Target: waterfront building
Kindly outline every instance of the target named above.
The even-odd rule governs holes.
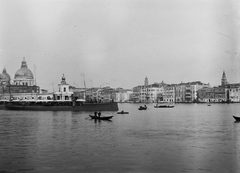
[[[162,94],[163,96],[164,87],[163,89],[164,84],[162,83],[156,83],[148,85],[148,89],[149,99],[150,102],[157,102],[160,100],[159,96],[160,98]]]
[[[64,74],[63,75],[63,76],[60,84],[58,84],[59,90],[60,91],[54,92],[53,97],[54,100],[63,100],[72,101],[73,99],[73,93],[74,92],[70,91],[70,85],[66,82]]]
[[[97,90],[97,94],[98,102],[111,102],[116,100],[116,93],[115,89],[112,88],[108,86],[106,87],[104,87]]]
[[[197,98],[198,102],[209,102],[209,98],[207,96],[207,90],[211,89],[209,88],[201,88],[203,89],[199,89],[197,92]]]
[[[133,102],[154,102],[161,101],[162,98],[163,100],[163,86],[167,84],[162,83],[158,83],[156,82],[152,84],[148,84],[148,80],[149,79],[145,78],[144,85],[138,85],[140,86],[133,87],[132,92],[132,98]]]
[[[210,85],[209,84],[205,84],[199,81],[195,81],[193,82],[189,82],[187,86],[186,87],[186,96],[185,98],[187,102],[197,102],[197,91],[202,88],[210,87]]]
[[[226,88],[224,86],[220,86],[218,87],[214,87],[214,100],[212,101],[217,102],[226,102],[227,101],[226,92]]]
[[[132,92],[132,98],[133,102],[140,102],[141,98],[140,100],[141,92],[141,86],[135,86],[137,87],[133,87]]]
[[[159,94],[162,93],[163,89],[160,87],[158,83],[153,83],[155,84],[151,84],[146,86],[144,85],[145,86],[141,86],[140,91],[140,102],[157,102],[158,98],[159,98]]]
[[[9,74],[7,74],[6,70],[4,67],[3,72],[1,75],[1,87],[0,94],[1,100],[10,100],[11,97],[11,99],[20,100],[33,99],[37,99],[37,95],[39,94],[40,90],[38,86],[36,86],[36,85],[33,74],[29,68],[28,70],[26,59],[25,61],[25,57],[22,62],[21,67],[20,69],[16,71],[14,78],[13,83],[11,83],[11,78]]]
[[[185,98],[186,96],[185,95],[186,91],[186,87],[187,83],[183,83],[181,82],[180,84],[176,85],[175,92],[175,102],[182,103],[180,102],[185,102]]]
[[[240,102],[240,83],[236,83],[232,84],[227,84],[226,87],[226,94],[227,92],[226,97],[227,102]]]
[[[166,102],[174,103],[175,101],[175,91],[176,85],[174,84],[170,84],[166,85],[162,88],[164,89],[163,96],[163,101]]]
[[[133,101],[132,97],[133,95],[133,91],[129,89],[117,88],[116,91],[116,102],[129,102]]]
[[[211,87],[207,88],[208,87],[200,89],[197,91],[198,95],[198,101],[201,102],[226,102],[227,98],[226,100],[226,88],[224,87]]]
[[[222,76],[221,81],[221,85],[217,86],[218,87],[204,88],[199,90],[198,93],[198,101],[201,102],[219,102],[223,103],[228,102],[240,102],[240,83],[230,84],[228,83],[225,72],[224,70]]]

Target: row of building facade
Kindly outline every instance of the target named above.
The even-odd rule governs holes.
[[[181,103],[204,102],[240,102],[240,83],[232,84],[228,84],[225,72],[223,71],[221,82],[221,85],[212,88],[209,84],[202,83],[201,81],[196,81],[184,83],[182,82],[178,84],[167,84],[163,82],[151,84],[148,83],[148,78],[146,77],[143,84],[129,89],[105,87],[81,88],[77,88],[67,84],[65,77],[63,76],[59,85],[59,90],[55,92],[49,92],[37,86],[33,74],[30,69],[28,69],[25,59],[23,59],[20,69],[16,72],[13,81],[10,76],[6,71],[5,67],[0,75],[0,100],[19,100],[63,100],[82,99],[88,102],[107,102],[111,101],[120,102],[162,102]]]

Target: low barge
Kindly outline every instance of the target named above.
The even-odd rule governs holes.
[[[94,103],[74,102],[76,103],[69,101],[43,101],[45,102],[37,101],[10,101],[5,104],[5,109],[8,110],[14,110],[43,111],[118,111],[118,104],[115,102],[110,102]]]

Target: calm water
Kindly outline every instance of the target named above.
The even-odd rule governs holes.
[[[240,115],[240,104],[214,104],[210,107],[205,104],[178,104],[172,109],[155,109],[152,104],[148,104],[149,110],[141,111],[137,109],[140,104],[119,104],[119,109],[131,112],[127,115],[121,115],[114,112],[102,112],[103,115],[114,115],[112,121],[95,121],[88,118],[88,112],[36,112],[10,111],[0,110],[0,172],[45,172],[49,173],[62,172],[202,172],[240,172],[240,123],[235,122],[232,115]]]

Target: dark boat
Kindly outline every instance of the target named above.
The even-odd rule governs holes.
[[[147,108],[146,104],[144,107],[142,106],[139,107],[138,110],[146,110]]]
[[[99,116],[101,117],[93,115],[90,114],[89,116],[93,119],[100,120],[109,120],[114,116]]]
[[[74,103],[71,101],[51,101],[53,100],[47,101],[17,101],[7,102],[5,106],[5,109],[10,110],[15,110],[34,111],[118,111],[118,104],[115,102],[90,103],[78,102]]]
[[[162,104],[160,105],[155,105],[154,108],[173,108],[174,106],[175,105]]]
[[[5,108],[5,106],[6,100],[2,101],[0,101],[0,110],[6,109]]]
[[[233,116],[233,117],[236,121],[240,121],[240,117]]]
[[[117,114],[129,114],[129,112],[128,112],[120,111],[122,112],[117,112]]]

